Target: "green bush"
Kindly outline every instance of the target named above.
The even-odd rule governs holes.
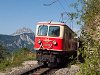
[[[100,0],[77,0],[77,3],[73,3],[73,7],[77,10],[75,12],[78,14],[77,19],[78,19],[77,22],[81,25],[82,25],[81,31],[81,35],[80,38],[82,42],[82,48],[79,49],[79,54],[83,55],[82,56],[83,59],[84,57],[84,62],[80,64],[80,73],[79,71],[77,75],[100,75]]]
[[[25,48],[20,48],[22,49],[17,50],[13,53],[11,53],[11,55],[7,57],[7,58],[2,60],[0,63],[0,70],[2,71],[7,69],[8,68],[17,66],[21,66],[22,64],[22,62],[30,60],[35,60],[35,53],[32,53],[29,49]]]

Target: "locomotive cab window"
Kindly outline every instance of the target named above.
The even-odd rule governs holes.
[[[41,36],[46,36],[47,35],[48,27],[49,26],[42,25],[38,27],[38,35]]]
[[[60,33],[60,27],[58,26],[51,26],[50,25],[49,30],[48,36],[57,37],[59,37]]]

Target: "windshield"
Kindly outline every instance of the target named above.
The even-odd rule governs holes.
[[[42,25],[38,27],[38,35],[45,36],[47,35],[48,27],[49,26]]]
[[[58,26],[52,26],[40,25],[38,28],[38,35],[41,36],[47,36],[48,33],[48,36],[57,37],[61,36],[60,35],[60,27]],[[49,26],[49,30],[48,32],[48,28]]]
[[[60,27],[58,26],[51,26],[50,25],[49,30],[48,36],[57,37],[60,35]]]

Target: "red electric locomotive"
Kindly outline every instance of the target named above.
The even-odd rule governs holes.
[[[38,22],[37,24],[36,33],[35,40],[35,44],[34,48],[36,51],[37,60],[39,64],[46,64],[50,67],[53,66],[51,67],[55,67],[64,63],[67,62],[66,58],[73,55],[74,56],[76,55],[77,51],[77,40],[74,38],[76,34],[66,25],[64,23],[56,22]]]

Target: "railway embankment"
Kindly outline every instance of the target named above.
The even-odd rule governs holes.
[[[79,66],[74,65],[70,65],[72,66],[68,68],[63,68],[56,71],[53,75],[75,75],[78,71],[79,73]]]
[[[0,75],[17,75],[21,73],[22,72],[27,71],[34,67],[36,67],[37,63],[37,61],[26,61],[22,63],[22,66],[18,67],[11,68],[4,72],[5,73],[0,73]],[[75,75],[79,70],[79,66],[73,65],[70,66],[72,67],[67,67],[54,70],[53,69],[50,73],[49,71],[47,75]]]
[[[38,61],[24,61],[22,64],[22,66],[15,67],[11,68],[9,68],[5,71],[4,72],[0,72],[0,75],[18,75],[20,72],[28,70],[36,66],[37,62]]]

